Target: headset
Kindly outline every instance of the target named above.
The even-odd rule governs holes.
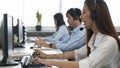
[[[96,10],[95,12],[96,8],[96,0],[94,0],[93,8],[91,12],[91,16],[92,20],[96,20]]]
[[[73,8],[74,15],[73,19],[74,17],[74,20],[77,20],[79,18],[77,14],[76,13],[76,8]]]
[[[78,15],[76,13],[76,8],[73,8],[74,16],[74,20],[75,20],[79,19]],[[80,30],[81,31],[85,28],[81,27]]]
[[[96,20],[96,4],[98,3],[99,6],[101,6],[103,2],[103,0],[93,0],[94,4],[93,2],[93,8],[91,12],[91,16],[92,20]],[[91,0],[86,0],[88,1],[93,1]],[[89,2],[89,3],[90,3],[91,2]]]
[[[88,4],[92,4],[93,5],[93,9],[92,7],[90,18],[91,16],[92,22],[94,20],[95,21],[97,17],[95,16],[97,16],[96,13],[96,7],[98,6],[102,8],[104,1],[102,0],[86,0],[84,1]],[[92,26],[93,22],[89,25],[85,27],[90,28]]]

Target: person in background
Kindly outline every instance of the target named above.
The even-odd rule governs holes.
[[[85,43],[85,37],[86,35],[83,23],[82,23],[80,18],[81,12],[82,11],[78,8],[71,8],[67,11],[66,15],[68,19],[69,20],[67,20],[70,26],[74,28],[70,36],[67,40],[64,40],[60,42],[50,43],[51,44],[40,42],[39,41],[37,45],[39,45],[45,47],[56,48],[62,50],[63,52],[67,51],[71,51],[82,47]]]
[[[67,62],[63,61],[51,61],[43,60],[39,58],[36,58],[32,61],[37,62],[50,66],[56,66],[62,68],[120,68],[120,67],[118,67],[120,59],[120,39],[118,38],[118,34],[115,29],[113,25],[109,11],[109,10],[105,1],[101,0],[85,0],[83,10],[83,12],[81,16],[82,20],[85,24],[85,27],[87,31],[86,45],[83,47],[74,51],[66,52],[65,52],[62,54],[50,54],[45,58],[61,58],[74,59],[77,61],[71,61]],[[39,55],[41,56],[45,57],[43,56],[47,55],[41,52],[36,52],[41,54]]]
[[[69,38],[69,33],[67,29],[66,25],[64,21],[63,14],[61,13],[56,13],[54,16],[54,23],[56,27],[56,31],[52,36],[46,37],[39,37],[40,41],[45,42],[45,41],[53,43],[51,42],[54,42],[63,41]]]

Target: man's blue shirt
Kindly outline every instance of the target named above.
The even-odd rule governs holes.
[[[56,47],[56,48],[61,50],[64,51],[71,51],[77,49],[81,47],[85,44],[85,40],[86,36],[85,38],[86,35],[83,23],[82,25],[81,25],[76,28],[74,28],[69,38],[68,39],[61,42],[57,42]]]

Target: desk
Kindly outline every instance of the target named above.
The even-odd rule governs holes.
[[[13,60],[18,60],[23,58],[21,57],[28,55],[32,55],[34,51],[35,50],[29,48],[35,44],[33,43],[27,43],[23,46],[25,46],[25,48],[14,48],[13,54],[12,54],[10,58],[15,59]]]
[[[29,49],[31,48],[29,47],[34,45],[34,43],[27,43],[26,45],[25,43],[25,48],[14,48],[13,52],[14,53],[10,55],[9,59],[14,59],[12,60],[20,59],[21,56],[21,58],[26,55],[30,55],[35,51],[33,49]],[[22,68],[21,64],[20,64],[16,66],[10,66],[8,67],[9,66],[5,67],[0,67],[1,68]],[[2,51],[0,49],[0,60],[2,60]]]
[[[16,66],[10,66],[8,67],[9,66],[1,67],[0,68],[22,68],[21,64],[20,64]]]
[[[27,55],[31,55],[34,51],[35,50],[29,48],[35,44],[33,43],[26,43],[25,46],[25,48],[15,48],[13,52],[13,53],[10,58],[15,59],[18,57],[21,57]],[[62,53],[62,51],[58,49],[50,49],[46,48],[48,49],[42,48],[44,49],[40,48],[42,49],[38,49],[41,50],[46,53],[51,54],[55,54]],[[20,64],[16,66],[6,67],[0,67],[1,68],[22,68],[22,66]],[[63,61],[63,59],[61,60],[62,59],[58,59],[54,61]],[[46,67],[49,68],[57,68],[54,66],[50,67]],[[0,56],[2,54],[1,50],[0,52]],[[52,60],[51,58],[50,60]],[[41,68],[41,67],[40,66],[40,68]]]
[[[1,68],[22,68],[21,64],[14,66],[10,66],[8,67],[9,66],[0,67]],[[2,60],[2,51],[0,49],[0,60]]]

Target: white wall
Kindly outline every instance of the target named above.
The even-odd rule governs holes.
[[[15,19],[19,18],[22,19],[23,19],[23,11],[24,13],[23,8],[23,0],[0,0],[0,21],[2,21],[3,15],[4,13],[8,13],[9,15],[14,16]],[[17,22],[16,20],[14,21]]]
[[[40,14],[41,12],[42,14],[42,25],[45,26],[54,26],[53,19],[53,15],[57,12],[59,12],[59,0],[24,0],[24,19],[26,24],[25,25],[31,26],[31,25],[35,26],[37,24],[36,13],[39,9]]]
[[[62,6],[60,6],[60,0],[0,0],[0,20],[1,22],[3,13],[7,13],[15,17],[15,18],[19,18],[23,20],[26,26],[34,26],[38,23],[37,22],[35,14],[38,9],[42,14],[42,26],[54,26],[53,19],[53,15],[58,12],[59,12],[60,8],[61,10],[61,11],[64,15],[65,20],[66,22],[66,17],[65,15],[67,10],[72,7],[74,8],[76,7],[82,9],[84,0],[61,0],[62,2]],[[119,5],[120,1],[120,0],[104,0],[107,2],[111,15],[113,22],[115,26],[120,26],[120,8],[119,10],[120,3]],[[67,25],[67,22],[66,23]]]
[[[106,1],[110,11],[111,17],[115,26],[119,26],[120,28],[120,7],[119,9],[120,4],[120,0],[104,0]]]

